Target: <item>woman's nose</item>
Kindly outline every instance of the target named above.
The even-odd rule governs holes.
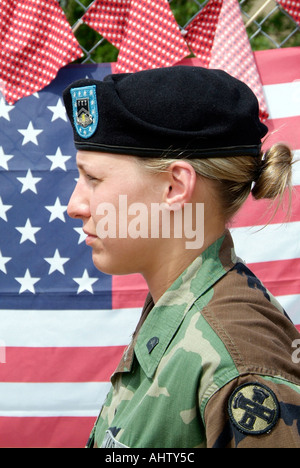
[[[90,213],[89,200],[86,192],[80,183],[78,182],[73,192],[69,201],[68,206],[67,212],[70,217],[75,219],[79,218],[81,219],[90,217]]]

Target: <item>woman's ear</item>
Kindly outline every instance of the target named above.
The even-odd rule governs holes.
[[[182,208],[185,203],[191,202],[192,196],[194,192],[196,181],[196,173],[193,167],[186,161],[178,160],[170,165],[168,169],[167,178],[168,185],[165,191],[164,196],[164,202],[170,206],[175,205]]]

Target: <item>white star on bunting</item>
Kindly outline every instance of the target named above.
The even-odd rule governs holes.
[[[17,179],[23,186],[21,190],[21,193],[23,193],[29,190],[36,194],[37,194],[36,184],[42,180],[42,178],[33,177],[30,168],[27,173],[26,177],[18,177]]]
[[[40,282],[40,278],[36,278],[32,277],[31,276],[29,269],[27,269],[24,277],[18,277],[14,279],[21,284],[21,289],[20,287],[19,294],[25,293],[23,292],[28,291],[34,294],[35,294],[35,290],[34,286],[39,280]]]
[[[84,291],[87,291],[91,293],[92,294],[94,294],[93,287],[92,289],[93,284],[99,280],[99,278],[91,278],[89,277],[87,269],[85,269],[82,277],[80,278],[73,278],[73,282],[74,281],[79,285],[78,289],[77,294],[79,294]]]
[[[12,205],[4,205],[2,201],[2,199],[0,196],[0,218],[7,222],[7,218],[6,213],[8,211],[12,208]]]
[[[78,244],[80,244],[84,242],[86,240],[87,236],[84,232],[82,228],[80,227],[78,228],[73,228],[77,233],[78,235],[79,233],[79,237]]]
[[[2,97],[1,96],[0,103],[0,119],[1,117],[9,121],[10,121],[10,117],[9,114],[15,107],[16,106],[11,106],[6,104],[5,99]]]
[[[5,170],[9,170],[7,162],[13,158],[15,156],[11,155],[6,155],[3,150],[3,148],[4,147],[0,146],[0,166],[4,168]]]
[[[50,171],[52,171],[58,168],[63,170],[65,171],[67,170],[66,166],[66,162],[70,159],[73,157],[71,156],[66,156],[62,155],[61,149],[58,147],[57,151],[55,155],[46,155],[46,156],[52,163],[52,167],[51,165]]]
[[[53,114],[51,122],[52,120],[52,122],[60,118],[61,119],[67,122],[67,117],[65,107],[61,99],[62,98],[59,98],[57,103],[56,106],[48,106],[48,108]]]
[[[18,129],[18,132],[22,134],[24,137],[22,144],[22,146],[23,146],[30,142],[38,146],[38,143],[37,136],[41,134],[44,131],[41,129],[35,129],[33,126],[32,122],[30,122],[27,128],[28,129]]]
[[[16,231],[17,230],[21,233],[22,237],[21,235],[20,245],[21,244],[28,240],[35,244],[36,244],[35,234],[41,230],[41,228],[39,227],[33,227],[31,224],[30,218],[29,220],[28,218],[24,227],[16,227]]]
[[[61,257],[58,249],[56,249],[54,256],[51,258],[44,258],[45,261],[50,264],[49,275],[50,275],[56,271],[58,271],[64,275],[65,275],[64,264],[68,262],[71,258],[65,258]]]
[[[12,258],[10,257],[4,257],[2,254],[1,249],[0,252],[0,271],[1,271],[5,274],[7,274],[6,265],[11,259],[12,261]]]
[[[58,219],[66,223],[64,213],[66,212],[67,208],[67,206],[65,205],[61,205],[60,199],[57,197],[55,204],[52,206],[45,206],[45,207],[51,214],[49,221],[50,222],[55,221],[53,220]]]

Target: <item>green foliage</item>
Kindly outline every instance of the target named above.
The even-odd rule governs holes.
[[[247,30],[249,38],[251,38],[251,45],[253,50],[262,50],[280,47],[291,47],[300,46],[300,31],[293,33],[297,28],[296,24],[289,16],[285,14],[283,9],[278,9],[269,16],[265,10],[254,21],[261,26],[261,30],[254,24],[250,25]],[[257,0],[247,0],[243,5],[243,10],[248,13],[251,12],[257,3]]]

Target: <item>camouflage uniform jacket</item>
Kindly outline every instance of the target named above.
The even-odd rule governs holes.
[[[112,386],[91,435],[90,446],[100,447],[171,448],[300,447],[300,364],[293,363],[293,352],[292,343],[300,338],[298,332],[277,302],[245,265],[236,257],[230,233],[226,231],[225,235],[198,257],[154,305],[151,296],[147,298],[140,322],[132,340],[111,380]]]

